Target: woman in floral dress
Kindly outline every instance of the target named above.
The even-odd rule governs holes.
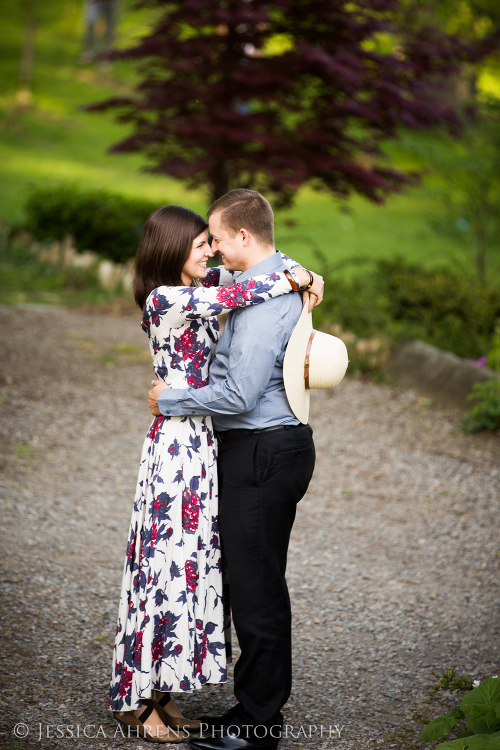
[[[176,728],[197,729],[200,723],[183,718],[168,693],[188,692],[207,684],[227,681],[217,496],[217,447],[210,417],[194,416],[188,417],[155,417],[144,441],[122,582],[109,702],[115,717],[146,739],[162,742],[181,742],[186,736]],[[136,301],[144,311],[142,327],[148,333],[155,374],[173,388],[202,387],[208,384],[208,369],[219,335],[218,315],[239,307],[260,303],[293,290],[286,274],[267,274],[236,284],[232,274],[222,268],[206,269],[207,258],[213,254],[208,243],[207,223],[191,210],[176,206],[163,206],[147,220],[137,255],[134,288]],[[298,285],[304,279],[294,262],[286,259]]]

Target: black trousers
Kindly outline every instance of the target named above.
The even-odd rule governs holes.
[[[228,569],[232,614],[241,652],[234,671],[235,695],[240,706],[230,725],[252,727],[239,735],[246,739],[260,739],[262,744],[277,745],[277,729],[269,736],[270,727],[282,726],[281,709],[289,698],[292,680],[291,615],[290,601],[285,576],[288,545],[298,503],[306,491],[314,470],[315,452],[311,428],[306,424],[275,431],[225,438],[220,442],[218,459],[220,532]]]

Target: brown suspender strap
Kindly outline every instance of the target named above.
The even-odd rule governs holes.
[[[309,363],[310,353],[314,336],[315,336],[316,332],[314,329],[311,333],[307,346],[306,350],[304,366],[304,371],[305,387],[307,391],[310,387],[309,384]]]
[[[288,269],[285,269],[284,274],[287,278],[293,291],[295,292],[299,290],[299,287],[292,275]]]

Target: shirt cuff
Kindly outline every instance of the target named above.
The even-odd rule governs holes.
[[[165,416],[178,416],[183,414],[181,406],[181,402],[186,400],[188,398],[187,389],[164,389],[158,399],[158,407],[161,413]]]
[[[301,285],[300,279],[298,275],[295,271],[295,269],[289,269],[289,271],[293,278],[297,284],[297,287],[300,287]],[[294,267],[297,268],[301,266],[299,266]]]

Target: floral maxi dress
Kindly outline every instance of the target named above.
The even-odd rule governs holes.
[[[109,701],[109,707],[113,712],[140,709],[141,699],[150,699],[152,691],[191,691],[209,683],[225,682],[227,678],[217,498],[217,448],[210,417],[194,416],[155,417],[147,434],[143,447],[122,581]],[[208,384],[208,369],[219,335],[218,315],[239,307],[260,303],[291,290],[291,286],[283,273],[266,274],[231,286],[218,286],[222,269],[211,269],[201,287],[159,287],[150,294],[145,306],[142,326],[148,334],[154,370],[172,388],[202,387]]]

